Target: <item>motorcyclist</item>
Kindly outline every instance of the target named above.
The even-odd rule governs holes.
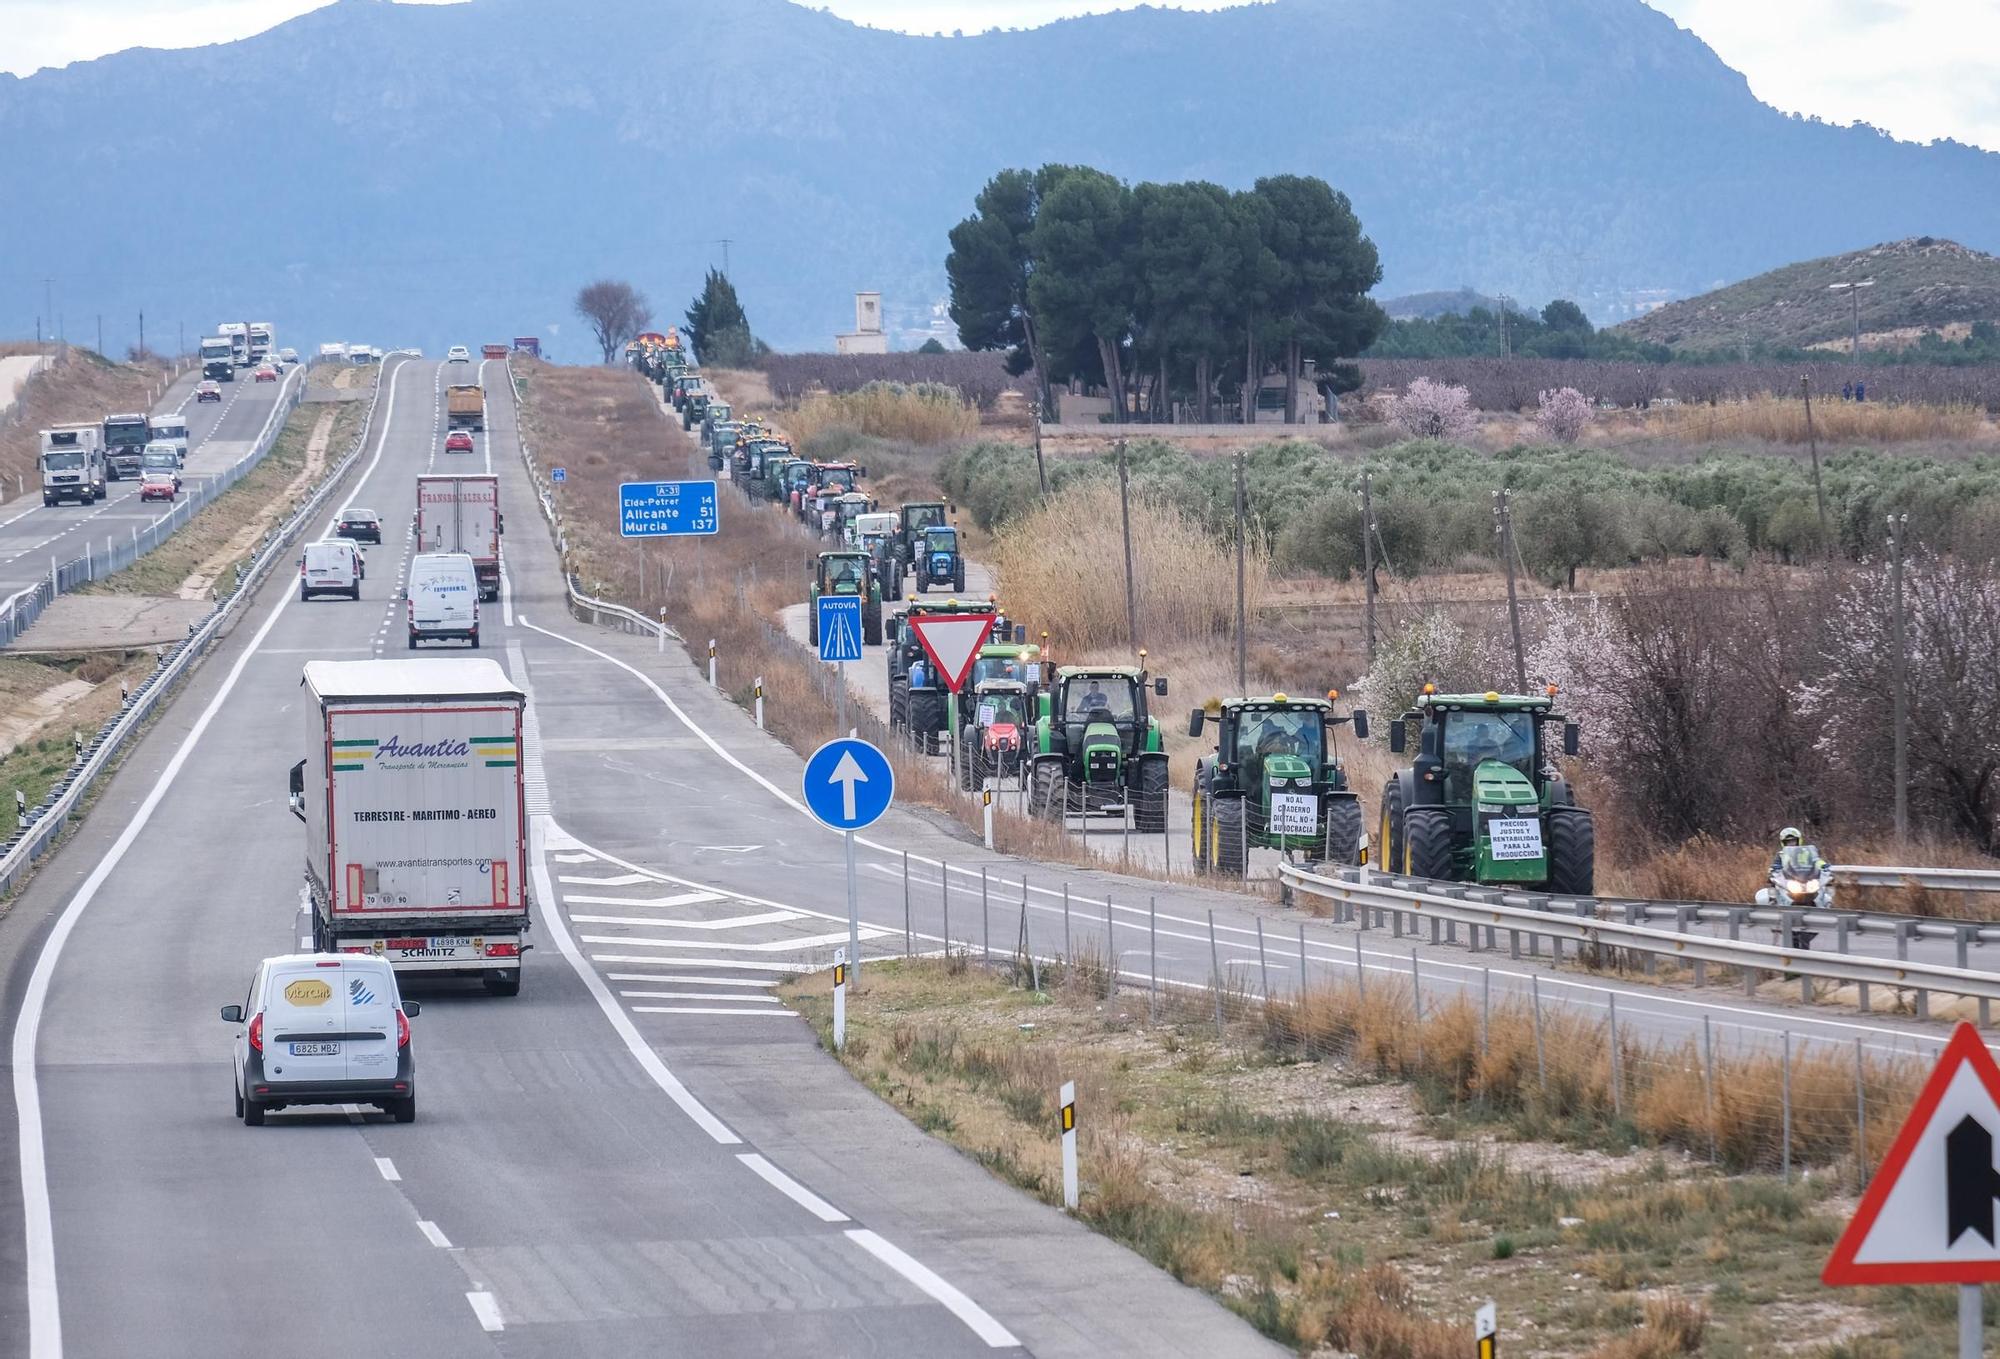
[[[1820,854],[1816,845],[1806,845],[1798,828],[1787,826],[1780,831],[1778,851],[1774,855],[1770,871],[1771,876],[1776,877],[1789,867],[1795,872],[1803,870],[1806,876],[1826,876],[1831,867]]]

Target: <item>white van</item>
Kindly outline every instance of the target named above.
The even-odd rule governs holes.
[[[185,418],[178,415],[155,416],[151,421],[152,433],[152,443],[168,443],[173,445],[180,464],[184,466],[190,447],[189,433]],[[150,443],[147,451],[151,451]]]
[[[415,1121],[414,1059],[408,1021],[419,1013],[419,1003],[401,1000],[394,971],[386,960],[366,954],[290,954],[266,959],[257,967],[244,1004],[221,1007],[223,1021],[245,1026],[234,1045],[235,1112],[248,1126],[262,1126],[267,1112],[292,1105],[373,1104],[402,1124]]]
[[[479,645],[479,583],[472,557],[465,553],[420,553],[411,559],[407,594],[408,647],[415,650],[420,641],[463,640],[476,650]]]
[[[329,539],[305,544],[300,561],[300,600],[304,601],[321,594],[345,595],[352,600],[360,599],[360,582],[365,576],[365,567],[360,549],[349,539]]]

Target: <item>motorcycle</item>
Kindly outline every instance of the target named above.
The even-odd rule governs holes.
[[[1834,885],[1830,868],[1824,867],[1815,846],[1797,846],[1784,849],[1766,887],[1757,892],[1754,899],[1757,905],[1797,911],[1825,911],[1833,908]],[[1795,927],[1792,932],[1792,947],[1807,948],[1817,932]],[[1773,932],[1782,939],[1782,928]]]

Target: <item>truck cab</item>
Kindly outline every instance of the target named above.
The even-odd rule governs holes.
[[[41,432],[40,468],[44,506],[53,506],[62,501],[72,501],[88,507],[106,496],[107,469],[97,425],[54,428]]]
[[[107,416],[102,425],[104,448],[110,477],[114,480],[139,477],[145,446],[153,440],[149,417],[142,413],[126,413]]]
[[[233,348],[229,337],[219,336],[204,337],[198,346],[203,378],[218,381],[233,381],[236,367]]]

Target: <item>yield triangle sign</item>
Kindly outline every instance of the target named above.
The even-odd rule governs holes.
[[[959,613],[912,615],[907,621],[949,691],[955,694],[961,690],[979,650],[985,643],[997,619],[997,613]]]
[[[2000,1281],[2000,1229],[1996,1229],[1996,1208],[2000,1208],[2000,1172],[1995,1169],[1995,1140],[2000,1137],[2000,1069],[1972,1024],[1959,1024],[1823,1270],[1822,1281],[1830,1285],[1903,1284],[1971,1284]]]

